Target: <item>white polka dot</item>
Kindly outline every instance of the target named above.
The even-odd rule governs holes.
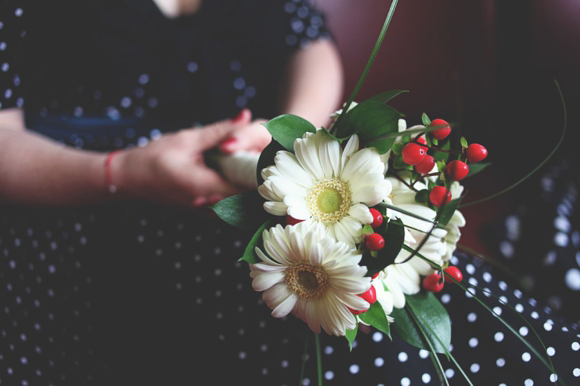
[[[575,377],[580,377],[580,368],[575,368],[573,371],[574,378]]]
[[[531,316],[533,319],[537,319],[539,318],[539,314],[535,311],[534,310],[531,314]]]
[[[325,379],[330,380],[332,380],[334,377],[334,373],[331,371],[326,371],[324,375]]]
[[[425,372],[422,376],[422,379],[423,383],[427,384],[428,383],[431,381],[431,378],[430,374],[426,373]]]
[[[455,373],[453,369],[449,368],[450,369],[445,370],[445,376],[449,379],[453,377]]]
[[[496,361],[496,366],[501,368],[502,367],[505,365],[505,359],[501,358],[498,358]]]
[[[501,332],[496,332],[495,336],[494,334],[494,339],[496,342],[500,342],[503,341],[504,337],[504,334]]]
[[[569,240],[568,235],[564,233],[558,231],[554,237],[554,242],[557,246],[562,247],[567,247]]]
[[[550,377],[550,382],[554,383],[557,382],[558,378],[557,374],[551,374]]]
[[[529,379],[527,379],[524,381],[524,385],[527,386],[533,386],[534,384],[533,380]]]
[[[468,322],[474,323],[477,319],[477,315],[473,312],[472,312],[468,314],[467,318]]]
[[[478,343],[478,339],[474,337],[470,339],[468,343],[471,348],[473,348],[477,347]]]
[[[426,359],[429,355],[429,351],[422,349],[419,351],[419,355],[422,359]]]
[[[529,362],[531,359],[531,354],[527,352],[524,352],[522,355],[522,360],[525,362]]]
[[[506,296],[500,296],[499,299],[502,303],[508,303],[508,300]]]
[[[493,308],[493,313],[494,311],[495,316],[500,316],[502,313],[502,309],[499,307],[497,306]]]
[[[520,335],[525,336],[527,336],[529,331],[527,327],[526,326],[522,326],[519,330]]]
[[[411,383],[409,378],[405,377],[401,379],[401,386],[410,386]],[[579,371],[580,373],[580,370]]]
[[[553,324],[548,322],[544,323],[544,329],[547,331],[551,331],[553,327]]]
[[[332,346],[326,346],[324,351],[325,353],[325,354],[329,355],[333,353],[333,351],[334,351]]]
[[[187,68],[188,72],[193,73],[197,71],[198,69],[198,64],[195,62],[190,62],[189,64],[188,62]]]
[[[580,270],[575,268],[571,268],[573,269],[568,270],[565,276],[565,281],[567,286],[571,289],[575,291],[579,291],[580,289]]]
[[[473,363],[470,367],[470,371],[473,373],[477,373],[480,369],[480,365],[476,363]]]
[[[512,244],[510,242],[506,241],[502,241],[499,246],[500,250],[501,253],[507,258],[512,258],[514,254],[514,248]]]
[[[552,347],[548,347],[546,351],[549,356],[554,356],[556,352],[554,348]]]
[[[349,369],[350,373],[355,374],[357,374],[358,373],[360,368],[359,367],[357,364],[354,364],[349,367]]]
[[[398,355],[398,360],[401,362],[406,362],[408,360],[408,356],[406,352],[400,352]]]
[[[508,287],[507,288],[507,284],[503,281],[499,281],[501,282],[498,282],[498,286],[502,291],[506,291]]]
[[[449,303],[451,298],[452,297],[448,294],[443,294],[441,297],[441,302],[445,304]]]
[[[571,346],[572,350],[577,351],[580,349],[580,343],[576,342],[573,342]]]
[[[374,332],[372,336],[372,338],[374,342],[378,342],[382,341],[383,337],[383,334],[379,332]]]
[[[515,310],[520,313],[524,311],[524,309],[523,305],[522,305],[518,303],[515,307]]]
[[[467,264],[465,269],[467,270],[465,271],[471,275],[473,275],[475,272],[475,267],[471,264]]]
[[[376,367],[380,367],[384,365],[384,359],[380,357],[377,357],[374,362],[374,363]]]

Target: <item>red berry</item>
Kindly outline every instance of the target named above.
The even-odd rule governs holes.
[[[427,145],[427,143],[426,139],[424,135],[422,135],[416,138],[416,142],[423,145]]]
[[[434,205],[438,207],[442,205],[443,205],[443,203],[447,204],[451,200],[452,196],[451,192],[444,187],[442,186],[435,186],[431,191],[429,195],[430,202]]]
[[[371,276],[372,281],[373,280],[375,279],[379,276],[380,272],[379,272],[376,273]]]
[[[420,173],[422,174],[426,174],[430,173],[433,169],[435,162],[434,157],[430,156],[431,155],[426,155],[425,157],[419,164],[415,165],[415,170]]]
[[[287,225],[294,225],[304,221],[305,220],[302,220],[296,219],[289,215],[287,215],[286,219]]]
[[[367,291],[359,295],[359,297],[366,301],[370,304],[374,304],[375,303],[377,298],[376,293],[375,287],[372,284],[370,288],[368,291]]]
[[[373,208],[368,209],[373,217],[373,220],[371,224],[370,225],[374,228],[378,227],[379,226],[383,223],[383,215],[377,210]]]
[[[347,306],[348,310],[354,315],[359,315],[366,312],[366,310],[355,310]]]
[[[449,266],[444,270],[446,274],[445,277],[445,281],[448,283],[454,283],[456,282],[454,281],[461,282],[463,277],[461,272],[457,267],[453,266]],[[451,279],[447,275],[451,276],[455,281]]]
[[[439,292],[443,289],[444,285],[444,281],[442,280],[441,275],[437,273],[433,273],[423,279],[423,286],[427,291],[434,292]]]
[[[451,127],[450,126],[445,120],[441,119],[435,119],[431,122],[431,126],[445,126],[430,132],[434,139],[440,140],[444,139],[449,135],[451,131]]]
[[[486,158],[488,154],[488,153],[487,149],[483,146],[479,144],[472,144],[468,146],[467,151],[467,157],[469,162],[473,162],[474,163],[479,162]]]
[[[371,250],[373,251],[377,251],[383,248],[385,244],[384,238],[379,234],[377,233],[372,233],[374,234],[367,235],[365,241],[366,246]]]
[[[415,165],[421,162],[425,157],[427,153],[427,148],[423,146],[419,145],[415,143],[409,143],[403,148],[402,153],[403,159],[405,163],[411,165]]]
[[[456,181],[459,181],[463,179],[467,176],[469,172],[469,168],[467,164],[459,160],[455,160],[448,163],[446,167],[446,172],[449,177]]]

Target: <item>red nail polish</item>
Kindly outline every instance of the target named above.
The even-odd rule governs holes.
[[[237,140],[236,138],[228,138],[228,139],[222,142],[221,146],[225,146],[226,147],[238,141]]]
[[[237,123],[243,120],[243,117],[244,119],[246,109],[242,109],[238,114],[232,121],[235,123]]]

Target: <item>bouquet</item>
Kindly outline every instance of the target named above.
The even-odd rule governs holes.
[[[249,264],[253,290],[260,292],[273,317],[282,318],[291,313],[304,322],[313,332],[346,337],[352,346],[360,324],[369,325],[389,336],[394,333],[412,345],[431,351],[441,378],[448,383],[437,353],[450,357],[451,330],[449,317],[444,307],[433,294],[442,290],[445,285],[458,285],[473,294],[473,285],[463,286],[461,271],[449,263],[466,220],[459,209],[465,193],[460,181],[475,175],[486,167],[487,149],[478,143],[470,144],[443,119],[431,119],[424,113],[421,124],[408,127],[403,115],[387,104],[405,90],[388,91],[357,104],[354,100],[386,32],[397,2],[394,1],[369,62],[348,102],[334,114],[330,128],[317,128],[303,118],[292,115],[281,115],[264,124],[274,138],[260,155],[239,154],[222,161],[221,167],[227,177],[254,190],[222,200],[212,207],[218,216],[230,224],[255,231],[241,259]],[[551,369],[551,364],[524,339],[524,343]],[[492,312],[480,299],[470,296]]]

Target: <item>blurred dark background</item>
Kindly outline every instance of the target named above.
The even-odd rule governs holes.
[[[568,136],[562,147],[546,168],[566,156],[572,156],[572,136],[578,124],[576,112],[579,101],[580,75],[578,68],[580,61],[580,2],[573,0],[544,1],[540,0],[471,0],[438,0],[426,2],[402,0],[398,5],[392,22],[374,65],[357,99],[361,100],[389,89],[405,89],[411,92],[395,99],[392,104],[406,115],[409,126],[420,123],[420,114],[425,111],[431,118],[440,117],[450,121],[469,141],[483,144],[488,148],[493,167],[485,171],[476,179],[464,182],[470,192],[466,201],[481,198],[506,187],[529,172],[547,156],[556,144],[563,128],[564,115],[553,79],[559,80],[568,108]],[[353,89],[365,65],[390,6],[390,0],[315,0],[316,5],[326,12],[329,25],[341,53],[346,76],[345,101]],[[487,249],[478,236],[483,227],[512,208],[517,197],[530,188],[530,183],[525,183],[514,191],[491,201],[464,209],[469,219],[464,238],[466,243],[481,250]]]

